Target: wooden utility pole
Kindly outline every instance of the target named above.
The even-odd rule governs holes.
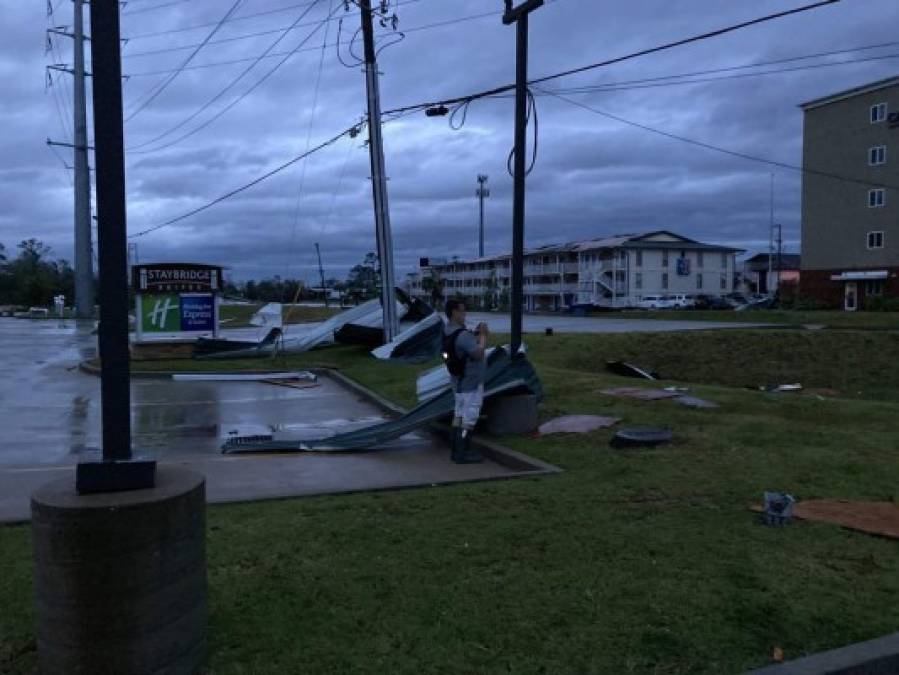
[[[513,356],[517,354],[521,346],[522,324],[524,233],[525,213],[526,161],[525,163],[528,95],[527,82],[528,38],[528,15],[544,4],[544,0],[528,0],[513,9],[512,0],[505,0],[505,12],[502,20],[505,25],[516,23],[517,28],[516,51],[516,77],[514,169],[513,228],[511,307],[511,352]]]

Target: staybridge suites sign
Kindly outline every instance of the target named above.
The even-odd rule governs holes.
[[[135,292],[144,293],[197,292],[218,293],[221,287],[221,267],[197,264],[161,263],[157,264],[135,265],[132,269],[132,282]]]
[[[222,276],[221,267],[201,264],[169,263],[134,265],[132,271],[132,284],[134,289],[138,340],[146,333],[212,332],[215,336],[218,331],[218,307]]]

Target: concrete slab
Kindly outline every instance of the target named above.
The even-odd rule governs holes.
[[[276,433],[296,438],[317,437],[379,422],[390,414],[359,390],[353,390],[325,376],[314,389],[297,389],[256,382],[179,382],[168,379],[136,379],[132,381],[132,422],[134,451],[155,457],[161,465],[182,465],[207,476],[207,499],[215,503],[414,486],[511,477],[545,471],[548,465],[489,461],[476,465],[452,465],[446,443],[428,431],[413,432],[368,453],[244,456],[221,456],[219,447],[229,434]],[[74,465],[99,444],[100,422],[99,378],[79,371],[76,363],[94,354],[93,326],[58,325],[54,322],[0,319],[0,368],[8,375],[0,381],[0,421],[6,441],[0,447],[0,523],[28,519],[31,491],[50,480],[74,474]]]

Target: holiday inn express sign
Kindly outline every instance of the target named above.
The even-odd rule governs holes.
[[[209,332],[218,334],[218,302],[221,289],[221,268],[216,266],[180,263],[136,264],[132,269],[132,283],[136,298],[135,303],[138,337],[150,333]]]

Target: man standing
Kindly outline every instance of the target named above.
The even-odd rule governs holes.
[[[451,299],[446,302],[445,311],[448,321],[444,329],[443,345],[444,359],[451,376],[455,400],[455,406],[452,427],[452,461],[459,463],[477,463],[483,461],[479,451],[471,449],[470,435],[478,420],[483,401],[487,362],[486,355],[486,345],[489,332],[487,324],[482,322],[478,326],[474,334],[465,327],[466,309],[463,301]]]

